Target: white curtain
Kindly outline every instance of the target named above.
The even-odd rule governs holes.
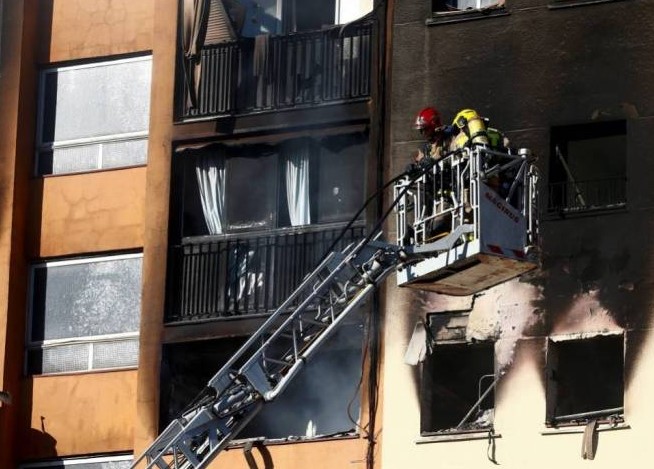
[[[225,226],[225,166],[223,156],[213,157],[204,154],[198,160],[196,167],[196,172],[202,207],[206,224],[210,234],[219,234],[223,233]]]
[[[307,225],[311,223],[310,210],[310,198],[309,175],[310,145],[309,140],[302,139],[286,143],[283,147],[283,154],[285,166],[285,172],[287,201],[291,224],[293,226]]]

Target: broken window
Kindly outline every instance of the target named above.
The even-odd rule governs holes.
[[[422,366],[421,393],[421,434],[425,435],[445,431],[469,431],[490,429],[493,422],[495,377],[494,354],[494,344],[490,342],[465,343],[465,326],[467,315],[434,314],[430,316],[427,328],[427,334],[431,349]]]
[[[367,138],[365,134],[353,134],[320,139],[302,138],[283,142],[277,145],[247,145],[236,147],[214,147],[192,151],[191,158],[183,158],[183,175],[176,183],[182,186],[182,236],[212,235],[349,221],[363,204],[365,181],[365,157]]]
[[[551,128],[551,149],[549,183],[549,211],[564,213],[601,209],[622,208],[626,203],[626,150],[627,146],[625,121],[611,121]]]
[[[622,334],[575,340],[549,340],[547,352],[547,425],[556,426],[562,424],[586,424],[589,420],[622,418],[623,410],[624,380],[624,338]]]
[[[264,437],[268,439],[281,439],[289,437],[312,437],[342,435],[355,432],[360,408],[358,385],[361,373],[363,333],[362,316],[358,314],[350,318],[327,340],[284,391],[275,401],[266,404],[263,409],[237,437],[242,438]],[[229,338],[168,345],[163,350],[161,382],[161,428],[165,428],[172,419],[178,417],[204,387],[208,381],[245,341],[245,338]]]

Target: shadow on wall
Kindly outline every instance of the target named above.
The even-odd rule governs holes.
[[[41,430],[33,428],[28,429],[27,434],[27,441],[31,449],[32,454],[38,454],[39,458],[52,458],[58,455],[56,447],[58,441],[46,431],[46,421],[45,417],[41,416]]]

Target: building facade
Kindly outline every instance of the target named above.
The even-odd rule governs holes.
[[[336,242],[339,247],[364,236],[380,217],[380,204],[358,210],[385,182],[403,171],[421,142],[411,126],[417,111],[433,104],[449,122],[460,109],[472,107],[507,134],[513,147],[528,147],[539,156],[542,266],[537,271],[470,297],[451,297],[395,287],[392,277],[358,314],[353,314],[280,399],[263,411],[211,467],[368,468],[580,465],[591,459],[602,467],[644,464],[654,387],[649,238],[650,211],[648,146],[654,129],[651,50],[654,7],[649,0],[408,0],[397,1],[171,0],[0,0],[0,318],[0,468],[124,468],[197,396],[209,378],[282,301]],[[394,239],[394,225],[388,224],[387,239]],[[427,353],[415,359],[416,344]]]
[[[653,5],[646,1],[519,0],[471,1],[394,1],[392,28],[392,78],[389,176],[402,171],[421,141],[410,125],[420,109],[435,105],[449,124],[460,109],[473,108],[507,134],[514,148],[529,148],[537,155],[540,172],[540,225],[542,266],[537,271],[469,297],[452,297],[399,289],[387,283],[384,312],[384,378],[382,467],[549,467],[578,467],[593,459],[593,465],[641,467],[648,438],[647,421],[654,411],[648,396],[652,386],[652,342],[651,255],[647,245],[651,215],[649,183],[652,110],[652,62],[647,52],[654,39],[648,27],[654,15]],[[407,355],[407,347],[415,340],[427,341],[425,358]]]
[[[187,1],[2,1],[1,80],[3,185],[2,260],[2,399],[0,410],[0,466],[28,468],[74,467],[125,468],[203,388],[206,382],[295,287],[334,242],[340,247],[362,237],[379,207],[358,211],[380,182],[381,154],[378,82],[384,13],[370,1]],[[344,326],[281,399],[258,416],[240,437],[255,439],[255,449],[244,454],[242,442],[219,457],[215,466],[306,467],[365,466],[370,447],[366,430],[376,410],[367,398],[366,316],[360,313]]]

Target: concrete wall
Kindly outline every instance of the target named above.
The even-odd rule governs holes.
[[[543,268],[529,277],[490,289],[474,300],[468,297],[458,299],[388,288],[386,296],[385,333],[383,468],[433,466],[458,468],[494,466],[487,456],[492,449],[487,439],[416,444],[420,440],[419,371],[405,364],[402,359],[416,320],[429,313],[470,308],[469,338],[495,340],[496,361],[503,374],[496,393],[495,431],[502,436],[494,440],[496,459],[503,467],[576,467],[587,462],[580,458],[583,426],[572,434],[545,429],[545,346],[548,336],[563,334],[594,334],[610,331],[625,332],[625,423],[628,429],[600,431],[595,467],[633,464],[639,466],[649,439],[647,422],[654,413],[654,405],[647,395],[653,387],[652,284],[653,253],[648,243],[652,232],[652,194],[647,180],[652,168],[648,150],[654,143],[654,90],[651,78],[654,67],[649,51],[654,44],[654,3],[643,0],[613,2],[550,10],[547,0],[507,0],[507,16],[428,26],[429,2],[414,0],[395,2],[393,37],[390,161],[387,179],[402,171],[420,142],[410,125],[419,109],[434,104],[448,122],[460,108],[472,107],[508,133],[514,145],[531,148],[540,158],[538,164],[542,172],[542,204],[546,206],[551,126],[623,119],[627,121],[627,210],[574,218],[544,217],[541,222]]]

